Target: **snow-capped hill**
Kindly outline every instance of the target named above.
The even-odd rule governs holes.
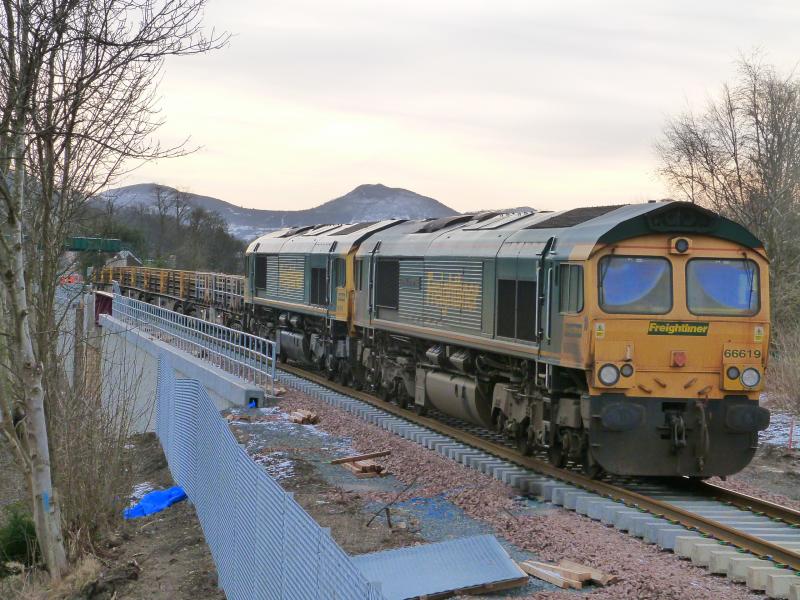
[[[217,212],[228,222],[231,233],[243,239],[252,239],[269,231],[283,227],[331,223],[341,223],[390,219],[416,219],[435,218],[453,215],[458,213],[437,200],[400,188],[392,188],[379,184],[365,184],[359,186],[347,194],[310,209],[296,211],[255,209],[240,207],[216,198],[177,191],[173,188],[152,183],[131,185],[111,190],[101,195],[100,200],[113,202],[116,208],[143,206],[152,211],[156,210],[160,202],[170,206],[177,195],[190,206],[199,207]]]

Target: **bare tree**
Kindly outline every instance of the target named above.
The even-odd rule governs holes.
[[[189,202],[189,192],[181,189],[177,189],[175,194],[173,202],[175,213],[175,226],[178,231],[181,228],[187,219],[191,209],[191,205]]]
[[[173,203],[172,196],[168,188],[164,186],[156,184],[153,190],[154,198],[153,207],[156,211],[158,227],[158,231],[156,237],[156,259],[161,261],[164,255],[163,244],[167,233],[166,229],[168,217],[172,213]]]
[[[739,76],[733,84],[724,85],[718,97],[710,101],[704,111],[698,113],[686,112],[669,121],[657,148],[662,163],[660,172],[679,195],[688,200],[708,206],[753,230],[764,242],[771,259],[773,314],[777,322],[788,322],[800,306],[800,80],[792,74],[782,76],[756,59],[742,59],[739,63]]]
[[[3,280],[0,334],[7,341],[0,388],[9,392],[0,404],[3,434],[10,441],[29,480],[37,537],[49,572],[57,579],[67,568],[61,525],[59,498],[52,481],[71,469],[59,469],[58,456],[49,446],[47,414],[60,414],[48,407],[67,401],[55,341],[59,320],[55,297],[58,272],[72,267],[63,260],[63,243],[88,199],[142,160],[179,155],[184,147],[162,148],[153,137],[161,124],[154,87],[165,57],[205,52],[226,42],[225,37],[203,35],[200,22],[206,0],[2,0],[0,7],[0,270]]]

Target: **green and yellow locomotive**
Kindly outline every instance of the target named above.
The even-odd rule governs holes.
[[[678,201],[584,208],[559,212],[485,213],[425,221],[392,221],[286,229],[259,238],[249,246],[244,303],[251,329],[280,341],[282,358],[317,367],[341,382],[365,388],[420,412],[431,409],[500,431],[515,439],[522,452],[546,448],[553,463],[580,462],[589,473],[605,470],[616,474],[702,477],[733,474],[749,463],[756,448],[758,431],[768,426],[769,413],[758,405],[767,359],[769,327],[768,264],[762,243],[740,225],[695,205]]]

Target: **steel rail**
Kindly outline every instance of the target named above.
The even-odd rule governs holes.
[[[800,511],[773,502],[707,482],[699,482],[686,488],[696,492],[736,506],[749,511],[767,516],[774,519],[783,521],[791,525],[800,526]]]
[[[306,379],[335,391],[363,401],[392,414],[401,417],[530,470],[568,483],[599,495],[645,511],[674,523],[710,536],[764,558],[800,571],[800,554],[668,503],[600,480],[595,480],[569,470],[559,468],[537,458],[523,456],[513,449],[485,439],[477,435],[451,426],[429,417],[425,417],[368,394],[331,381],[321,375],[281,363],[280,369]],[[696,487],[717,498],[724,497],[733,504],[795,524],[800,517],[799,511],[710,484],[705,483]]]

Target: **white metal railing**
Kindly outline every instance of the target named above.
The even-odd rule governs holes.
[[[176,312],[122,295],[115,289],[112,308],[113,317],[197,357],[208,361],[225,371],[263,387],[274,396],[278,349],[275,342],[221,325]]]

